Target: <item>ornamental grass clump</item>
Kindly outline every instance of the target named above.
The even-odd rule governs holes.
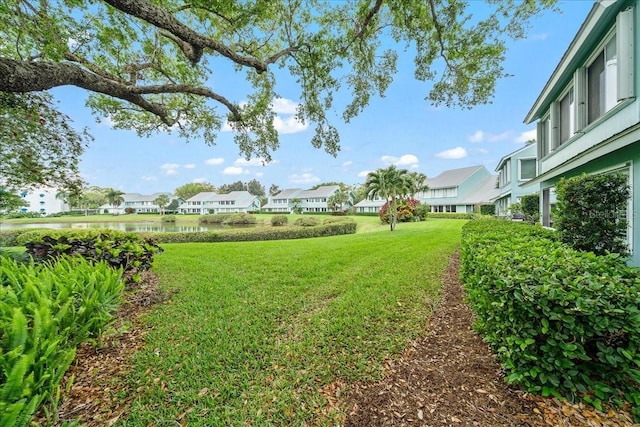
[[[85,259],[62,256],[55,264],[18,263],[7,258],[0,258],[0,425],[19,427],[28,425],[32,416],[43,403],[51,403],[54,409],[62,380],[75,355],[75,348],[82,342],[99,339],[106,326],[110,323],[119,304],[124,285],[121,279],[122,270],[113,270],[104,261],[91,265]]]
[[[640,418],[640,272],[627,266],[620,256],[611,254],[602,256],[575,250],[559,241],[554,233],[541,227],[496,220],[484,220],[469,222],[463,229],[462,265],[461,272],[476,319],[475,327],[497,354],[507,375],[507,382],[522,385],[527,391],[582,400],[601,410],[605,402],[618,406],[629,402],[636,417]]]

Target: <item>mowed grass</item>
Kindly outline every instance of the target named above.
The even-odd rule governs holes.
[[[155,271],[159,274],[163,291],[177,291],[170,301],[156,306],[143,320],[152,327],[146,338],[146,346],[136,354],[128,381],[136,392],[131,410],[117,424],[131,426],[168,425],[211,426],[271,426],[336,425],[343,418],[343,408],[335,403],[342,392],[347,393],[351,382],[379,379],[387,360],[402,351],[412,339],[425,332],[431,310],[439,297],[442,273],[451,254],[459,244],[462,220],[434,220],[424,222],[400,224],[393,234],[386,229],[353,235],[301,240],[203,244],[166,244],[164,253],[157,256]]]

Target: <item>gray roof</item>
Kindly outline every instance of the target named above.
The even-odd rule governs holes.
[[[382,207],[386,201],[386,200],[375,199],[375,200],[364,199],[354,205],[354,207]]]
[[[465,204],[469,205],[474,204],[488,204],[493,203],[493,201],[500,193],[500,189],[496,187],[497,177],[495,174],[487,177],[475,188],[470,193],[470,194],[462,199],[458,204]]]
[[[201,192],[187,199],[186,202],[197,201],[208,201],[213,199],[217,194],[216,192]]]
[[[480,169],[485,167],[481,165],[479,166],[474,166],[444,171],[439,175],[434,178],[427,180],[428,189],[433,189],[451,187],[455,187],[459,185]]]
[[[306,190],[297,195],[298,198],[317,198],[328,197],[332,195],[336,191],[340,188],[338,185],[333,185],[329,186],[321,186],[314,190]]]
[[[287,199],[295,197],[301,192],[304,190],[300,188],[292,188],[290,189],[286,189],[273,196],[272,195],[272,199]]]

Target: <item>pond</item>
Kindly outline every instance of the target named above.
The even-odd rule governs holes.
[[[41,223],[19,224],[0,224],[0,230],[38,228],[67,229],[67,228],[82,229],[99,228],[120,230],[130,232],[183,232],[212,231],[236,228],[236,227],[214,224],[198,224],[182,225],[174,223],[147,222],[74,222],[72,223]],[[250,227],[245,225],[243,228]]]

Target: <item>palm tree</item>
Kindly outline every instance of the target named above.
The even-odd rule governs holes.
[[[412,182],[412,191],[410,195],[413,197],[417,194],[423,192],[421,193],[427,192],[429,188],[427,184],[426,185],[427,177],[425,174],[418,172],[412,172],[408,175],[410,175]]]
[[[124,202],[124,198],[122,197],[125,193],[119,190],[111,189],[110,189],[106,192],[105,197],[108,203],[112,205],[114,208],[114,215],[116,215],[118,211],[117,210],[118,207]]]
[[[398,169],[393,165],[383,169],[379,169],[368,174],[365,184],[366,193],[369,198],[380,197],[386,198],[389,203],[389,219],[391,231],[394,231],[397,223],[397,206],[398,200],[408,196],[413,192],[414,182],[408,170],[404,169]]]
[[[328,198],[327,203],[329,208],[334,212],[336,212],[344,209],[344,205],[349,201],[349,193],[340,187],[335,193]]]
[[[155,204],[158,205],[160,211],[160,215],[164,215],[164,208],[171,202],[169,197],[165,194],[160,194],[154,201]]]

